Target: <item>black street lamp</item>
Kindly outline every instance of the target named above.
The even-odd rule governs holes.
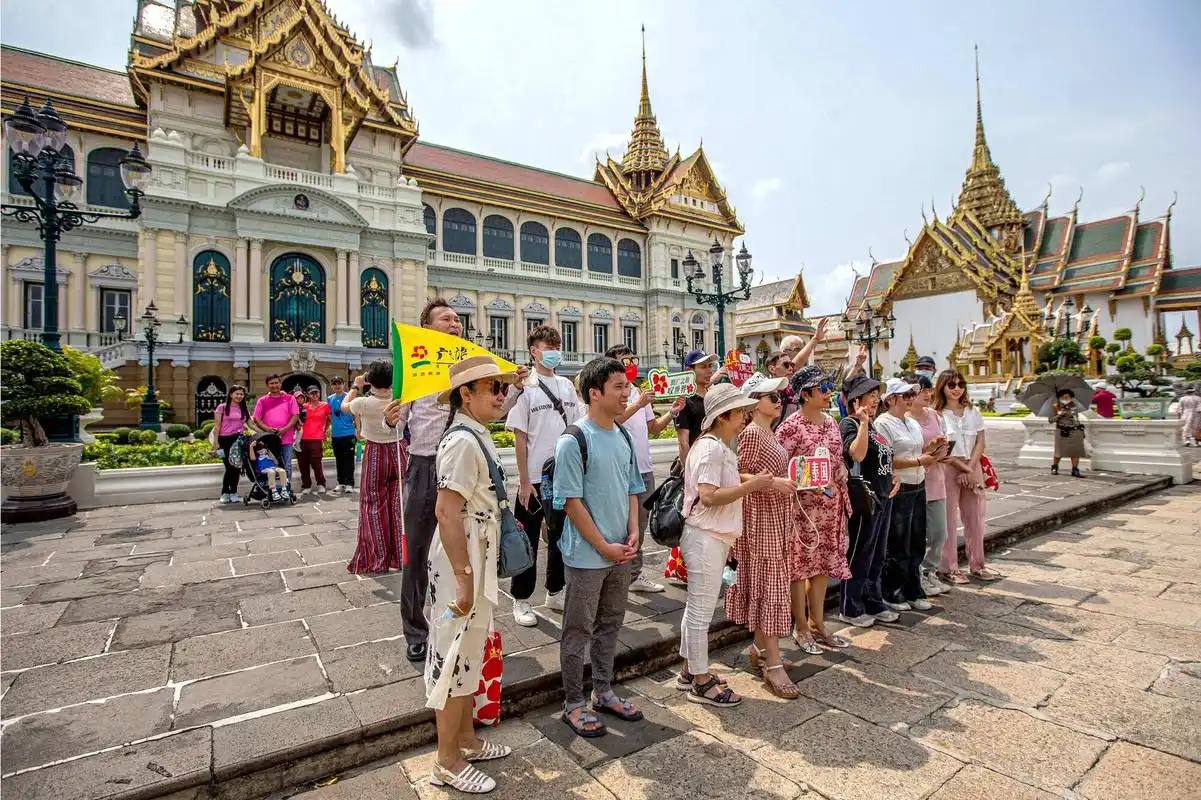
[[[180,344],[184,343],[184,338],[185,332],[189,323],[185,315],[181,314],[175,322],[178,328],[178,343]]]
[[[677,330],[673,347],[673,351],[676,357],[681,363],[681,371],[685,369],[683,361],[688,349],[688,344],[686,339],[682,333]]]
[[[0,209],[3,215],[36,225],[44,246],[44,274],[42,343],[55,352],[61,350],[58,315],[56,247],[61,235],[86,223],[93,223],[103,219],[136,219],[141,215],[140,201],[151,172],[136,143],[120,163],[120,172],[130,204],[128,213],[116,213],[81,211],[74,201],[83,182],[75,173],[66,151],[68,127],[54,109],[49,98],[38,112],[34,112],[26,97],[20,107],[3,122],[8,146],[12,151],[12,170],[16,181],[33,200],[35,205],[4,204]]]
[[[867,303],[852,319],[844,313],[841,319],[847,341],[866,345],[868,353],[868,376],[874,378],[875,366],[874,343],[892,340],[895,334],[895,318],[892,314],[884,315],[879,308],[874,310]]]
[[[154,380],[154,354],[158,340],[161,323],[157,316],[157,308],[152,300],[140,318],[142,326],[143,335],[147,346],[148,358],[147,370],[148,374],[147,390],[141,405],[141,416],[139,428],[149,430],[159,431],[161,427],[160,403],[157,397]]]
[[[1066,313],[1062,314],[1063,326],[1061,335],[1060,314],[1043,314],[1043,327],[1048,336],[1053,340],[1061,338],[1071,341],[1076,341],[1072,328],[1072,310],[1076,307],[1072,297],[1067,297],[1061,307]],[[1093,313],[1093,309],[1086,304],[1080,309],[1080,324],[1078,328],[1077,335],[1084,333],[1086,321]],[[1058,369],[1066,369],[1067,354],[1061,352],[1058,365]]]
[[[693,285],[694,280],[699,281],[705,277],[704,270],[689,250],[683,261],[688,291],[692,293],[697,303],[703,305],[714,305],[718,314],[718,333],[717,348],[719,356],[725,356],[725,323],[724,312],[727,305],[733,301],[749,299],[751,287],[751,254],[746,250],[745,242],[735,257],[741,284],[736,289],[723,293],[723,263],[724,249],[716,239],[709,249],[714,292],[708,293]]]

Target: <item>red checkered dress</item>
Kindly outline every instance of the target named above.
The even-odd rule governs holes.
[[[736,583],[726,593],[726,610],[728,618],[754,632],[779,637],[791,634],[790,584],[800,565],[794,563],[800,551],[793,546],[791,521],[796,513],[796,497],[769,491],[748,494],[743,501],[743,531],[730,552],[738,562]],[[770,431],[755,424],[749,424],[739,436],[738,445],[739,473],[757,474],[766,471],[780,477],[787,475],[787,459],[785,451]]]

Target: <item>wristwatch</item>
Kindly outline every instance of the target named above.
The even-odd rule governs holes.
[[[471,566],[467,565],[462,569],[457,569],[453,570],[455,575],[461,575],[470,576],[473,572]]]

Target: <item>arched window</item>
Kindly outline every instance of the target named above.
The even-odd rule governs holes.
[[[527,263],[549,265],[549,238],[547,229],[541,223],[529,221],[522,224],[520,231],[520,260]]]
[[[619,239],[617,258],[618,274],[622,276],[641,278],[641,252],[638,243],[631,239]]]
[[[360,279],[362,346],[372,348],[387,348],[389,344],[389,333],[388,278],[382,270],[373,267],[363,271]]]
[[[8,190],[10,194],[23,195],[27,194],[15,177],[14,162],[14,152],[10,148],[9,153],[8,176]],[[65,145],[60,152],[59,162],[62,163],[65,156],[67,169],[75,173],[75,155],[73,150],[69,145]],[[44,197],[45,192],[41,180],[35,177],[33,183],[34,192],[40,197]]]
[[[230,263],[225,255],[215,250],[206,250],[196,255],[193,264],[193,326],[192,337],[194,341],[230,342]]]
[[[325,342],[325,303],[326,291],[324,270],[318,262],[308,255],[290,252],[275,259],[270,269],[270,341],[320,343]]]
[[[577,269],[582,269],[582,258],[581,239],[579,233],[570,228],[561,228],[556,231],[555,240],[555,266]]]
[[[423,219],[426,232],[435,238],[431,240],[428,246],[432,251],[437,248],[436,232],[436,215],[432,207],[428,205],[423,205]]]
[[[590,272],[607,273],[611,274],[613,270],[611,240],[602,234],[591,234],[588,238],[588,268]]]
[[[460,208],[452,208],[445,211],[443,215],[443,248],[445,252],[476,255],[476,218],[469,212]]]
[[[227,394],[226,383],[222,378],[215,376],[206,376],[198,382],[194,396],[195,414],[195,425],[198,427],[208,420],[214,419],[214,410],[224,402]]]
[[[499,215],[490,215],[484,218],[483,229],[483,255],[487,257],[512,261],[514,257],[513,226],[507,218]]]
[[[87,156],[86,200],[88,204],[124,209],[128,207],[129,203],[120,174],[120,163],[127,153],[119,148],[106,147],[92,150]]]

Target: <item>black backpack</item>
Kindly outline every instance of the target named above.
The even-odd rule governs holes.
[[[651,536],[655,542],[663,546],[673,548],[679,546],[684,527],[685,517],[683,510],[684,487],[683,468],[681,461],[677,458],[672,464],[669,475],[642,504],[648,512],[648,528]]]
[[[556,541],[561,536],[566,518],[566,511],[562,509],[555,509],[553,505],[553,488],[555,473],[555,458],[552,456],[546,460],[542,466],[540,488],[548,541]],[[570,435],[576,440],[581,456],[582,475],[586,476],[588,465],[588,449],[586,437],[578,426],[573,424],[568,426],[560,438]],[[622,425],[616,425],[630,447],[632,465],[636,464],[632,438]]]

